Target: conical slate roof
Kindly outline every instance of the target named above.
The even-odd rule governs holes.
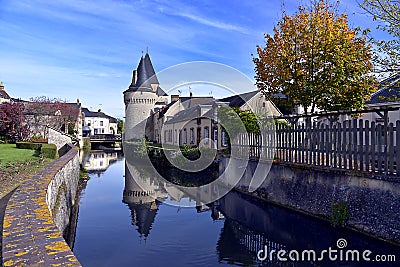
[[[142,56],[138,65],[136,72],[136,83],[133,76],[132,82],[129,87],[125,92],[130,91],[154,92],[154,91],[151,85],[154,84],[160,85],[157,77],[149,55],[147,52],[144,57]],[[167,95],[158,85],[155,93],[159,96],[165,96]],[[135,72],[132,74],[135,76]]]
[[[152,92],[152,90],[145,65],[143,55],[140,60],[139,64],[137,68],[137,78],[135,83],[132,82],[127,91],[143,91]]]
[[[128,206],[131,212],[132,224],[136,226],[139,233],[145,237],[147,237],[149,234],[155,219],[158,209],[158,204],[156,200],[155,202],[139,204],[130,203]]]
[[[143,64],[144,64],[147,76],[149,80],[150,84],[159,84],[159,82],[155,73],[152,63],[150,59],[150,57],[148,53],[147,52],[143,60]]]

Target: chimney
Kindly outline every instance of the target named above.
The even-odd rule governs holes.
[[[133,70],[132,81],[132,85],[135,85],[137,80],[137,70]]]
[[[193,94],[190,90],[190,97],[193,97]]]
[[[4,86],[3,82],[0,82],[0,90],[4,90]]]
[[[178,100],[179,100],[179,95],[171,95],[171,102]]]
[[[102,110],[100,109],[98,109],[98,112],[102,112]]]
[[[81,103],[80,102],[80,99],[78,97],[77,99],[77,104]]]

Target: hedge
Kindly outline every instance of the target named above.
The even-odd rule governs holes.
[[[41,151],[40,150],[43,144],[41,143],[24,142],[17,142],[16,145],[17,148],[20,149],[28,149]]]
[[[57,148],[55,144],[43,144],[41,148],[41,152],[42,156],[48,158],[52,159],[56,159],[58,157]]]

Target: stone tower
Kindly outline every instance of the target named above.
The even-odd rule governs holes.
[[[168,98],[167,94],[161,89],[151,61],[148,52],[146,55],[141,57],[140,61],[136,70],[133,70],[132,81],[128,89],[123,92],[124,96],[125,110],[125,134],[124,136],[125,140],[139,139],[151,135],[152,127],[152,123],[151,116],[154,110],[155,105],[159,105],[161,102],[167,104]]]

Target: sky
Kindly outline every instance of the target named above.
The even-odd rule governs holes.
[[[104,112],[119,118],[124,117],[123,91],[127,89],[131,81],[132,72],[137,66],[143,52],[149,52],[155,71],[159,72],[174,65],[194,61],[209,61],[227,65],[239,71],[254,81],[254,65],[252,61],[252,54],[256,54],[256,45],[264,45],[264,33],[271,33],[274,27],[281,17],[282,9],[282,0],[258,0],[246,1],[240,0],[220,1],[210,0],[188,1],[166,0],[143,0],[139,1],[121,0],[107,0],[87,1],[79,0],[0,0],[0,80],[4,83],[6,91],[13,97],[27,100],[32,97],[43,96],[74,102],[79,98],[84,107],[94,110],[101,108]],[[340,10],[349,14],[349,26],[375,29],[376,24],[358,6],[356,0],[342,0],[339,6]],[[210,91],[217,97],[226,96],[226,92],[219,92],[218,88],[210,89],[194,85],[191,89],[194,95],[209,95]],[[309,2],[285,0],[284,8],[288,14],[293,14],[299,4]],[[182,95],[189,95],[189,88],[180,88]],[[379,38],[381,33],[373,31],[372,34]],[[161,88],[164,82],[160,78]],[[243,92],[250,90],[243,87]]]

